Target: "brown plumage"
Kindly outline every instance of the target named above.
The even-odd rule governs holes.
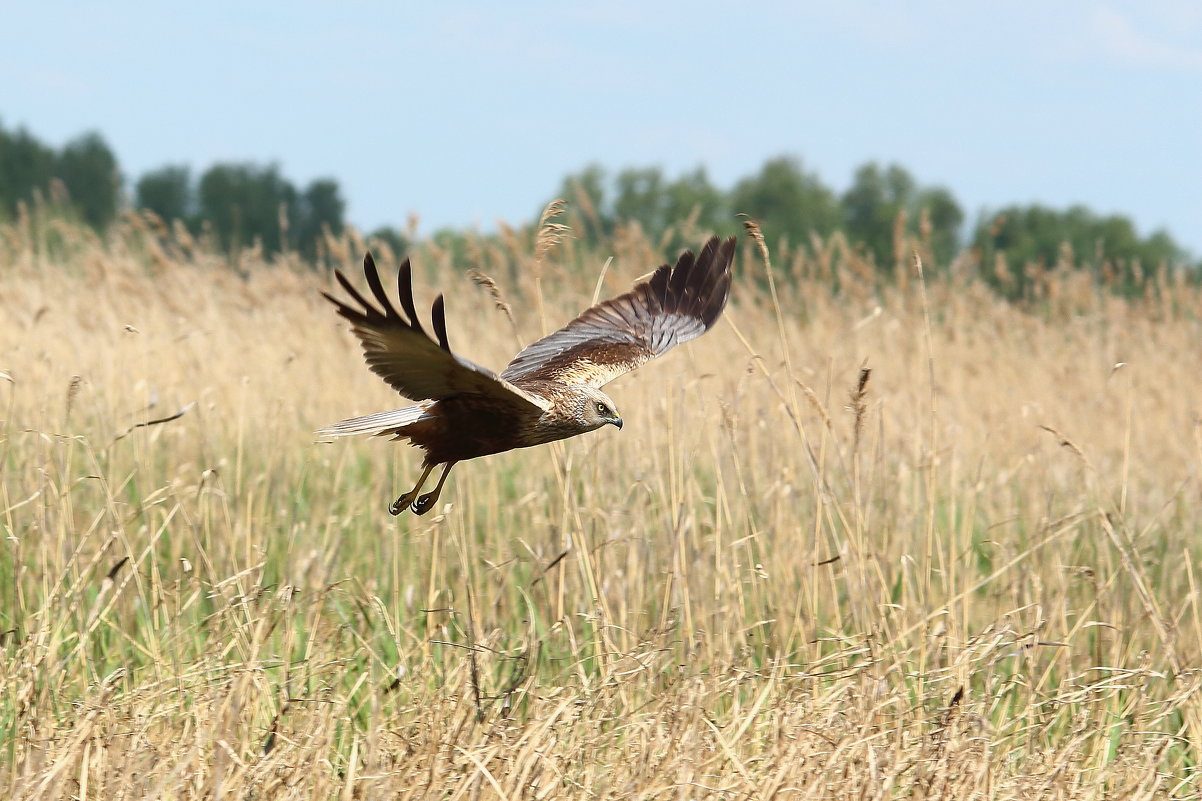
[[[624,294],[593,306],[562,328],[524,348],[499,375],[452,353],[448,341],[442,295],[435,300],[431,313],[435,339],[426,334],[415,312],[409,260],[404,261],[398,275],[398,296],[404,315],[397,312],[385,291],[370,253],[364,259],[365,278],[378,307],[360,294],[339,270],[336,278],[356,306],[323,292],[361,341],[368,366],[403,396],[419,403],[405,408],[341,421],[317,432],[320,437],[335,437],[359,434],[390,435],[424,449],[423,473],[414,489],[398,498],[389,508],[394,516],[409,506],[420,515],[432,508],[453,465],[459,461],[567,438],[610,424],[623,427],[612,401],[598,388],[679,344],[699,336],[715,324],[728,299],[735,238],[720,241],[716,236],[707,241],[698,256],[684,251],[674,266],[665,264]],[[445,465],[434,491],[418,495],[434,467]]]

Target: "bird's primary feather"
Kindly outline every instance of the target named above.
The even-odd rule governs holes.
[[[733,237],[721,243],[716,237],[709,240],[696,258],[687,250],[674,266],[664,264],[646,281],[619,296],[592,306],[564,327],[524,348],[502,372],[501,378],[520,385],[523,380],[538,379],[600,387],[680,344],[700,336],[716,322],[728,299],[731,282],[730,268],[735,242]]]
[[[398,277],[399,297],[406,316],[402,317],[391,304],[383,288],[373,259],[368,253],[364,260],[364,273],[379,308],[364,298],[340,271],[334,272],[338,281],[361,309],[323,292],[324,296],[336,305],[338,313],[349,321],[355,334],[361,341],[366,361],[372,370],[403,396],[412,400],[440,399],[466,394],[487,396],[516,410],[543,411],[544,405],[506,381],[500,379],[491,371],[453,354],[448,346],[441,295],[435,302],[433,309],[434,327],[440,342],[435,342],[426,334],[417,317],[412,293],[410,264],[407,259],[402,265]]]

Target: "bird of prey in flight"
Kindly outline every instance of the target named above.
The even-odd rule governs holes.
[[[728,300],[735,240],[712,237],[697,255],[685,250],[674,265],[665,264],[626,293],[592,306],[565,326],[527,346],[498,375],[453,353],[448,344],[442,295],[432,306],[433,339],[425,332],[415,312],[409,260],[401,265],[398,276],[399,314],[386,294],[370,252],[364,259],[365,279],[378,307],[357,290],[341,271],[334,273],[350,300],[322,293],[350,323],[362,346],[369,368],[415,405],[338,422],[317,432],[318,436],[390,435],[424,450],[423,472],[412,490],[401,495],[389,507],[394,516],[409,508],[420,515],[432,509],[453,466],[460,461],[572,437],[611,424],[621,429],[623,422],[612,400],[599,388],[677,345],[702,335],[717,321]],[[440,465],[444,468],[434,490],[420,494],[431,472]]]

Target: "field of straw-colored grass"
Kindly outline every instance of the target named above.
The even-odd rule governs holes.
[[[610,386],[626,427],[459,465],[431,515],[390,517],[386,505],[415,479],[420,453],[379,439],[316,443],[311,431],[338,419],[402,404],[365,366],[351,333],[317,292],[334,286],[328,270],[244,252],[234,264],[184,235],[133,217],[103,238],[52,220],[23,218],[0,233],[0,798],[510,798],[1175,798],[1196,795],[1202,749],[1202,613],[1199,609],[1202,291],[1161,275],[1141,298],[1121,299],[1065,268],[1040,276],[1038,297],[1019,308],[996,298],[964,262],[879,282],[837,241],[792,249],[772,243],[770,267],[750,238],[741,238],[731,307],[711,333]],[[595,253],[568,239],[535,257],[534,234],[508,232],[498,241],[472,241],[456,256],[427,243],[413,252],[419,306],[445,290],[452,348],[498,370],[520,344],[568,320],[595,294],[615,294],[669,255],[631,231]],[[362,241],[330,240],[327,259],[361,280]],[[375,250],[384,274],[395,271],[398,254]],[[505,310],[472,268],[491,277]]]

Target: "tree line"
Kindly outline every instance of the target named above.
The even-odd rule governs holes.
[[[1020,295],[1028,266],[1050,267],[1065,260],[1131,284],[1165,265],[1189,265],[1190,256],[1164,230],[1141,236],[1130,219],[1121,215],[1099,215],[1080,205],[1062,210],[1036,205],[1014,205],[984,213],[969,227],[964,210],[948,188],[922,184],[902,166],[867,163],[857,169],[847,190],[838,193],[794,157],[774,157],[726,190],[713,184],[702,166],[670,178],[658,167],[627,168],[613,173],[596,164],[565,177],[558,193],[578,210],[577,236],[600,244],[625,224],[636,224],[671,250],[687,245],[680,223],[687,220],[697,229],[733,233],[740,213],[756,218],[773,245],[783,238],[795,246],[841,231],[860,255],[885,273],[893,269],[898,236],[921,236],[939,266],[969,247],[985,268],[981,272],[1005,293]],[[336,179],[322,178],[298,188],[273,164],[219,163],[195,177],[186,165],[169,165],[147,172],[127,187],[114,154],[98,132],[84,133],[55,150],[23,129],[8,130],[0,123],[0,218],[16,216],[19,203],[29,203],[38,193],[62,200],[64,211],[101,230],[126,208],[150,210],[166,221],[182,221],[194,234],[210,233],[222,249],[259,245],[268,253],[290,250],[312,257],[326,231],[338,235],[345,226],[345,202]],[[403,250],[405,238],[394,228],[372,233]]]
[[[221,248],[228,250],[257,244],[270,254],[290,249],[312,257],[325,231],[338,235],[345,228],[345,202],[336,179],[319,178],[300,188],[281,174],[277,164],[217,163],[196,177],[186,165],[168,165],[144,173],[128,188],[113,151],[98,132],[84,133],[55,150],[23,129],[9,130],[0,123],[0,219],[16,217],[20,203],[30,203],[39,196],[55,205],[57,210],[103,231],[126,207],[151,211],[167,222],[181,221],[195,235],[210,233]]]
[[[601,165],[593,165],[565,178],[560,193],[588,209],[585,227],[589,236],[608,236],[619,222],[637,221],[651,237],[662,237],[681,220],[692,219],[700,228],[724,231],[738,225],[736,215],[742,213],[756,219],[769,237],[787,237],[793,244],[806,243],[815,235],[826,237],[839,229],[883,270],[891,267],[895,227],[904,212],[908,227],[928,226],[935,256],[946,264],[960,248],[960,233],[966,216],[948,189],[920,185],[903,167],[868,163],[857,169],[851,187],[840,195],[803,167],[799,159],[783,156],[767,160],[757,172],[740,180],[727,192],[712,184],[704,168],[698,167],[669,181],[658,167],[624,169],[611,177]]]
[[[841,231],[859,254],[885,273],[896,268],[895,247],[899,236],[929,242],[936,264],[945,266],[967,248],[984,268],[981,272],[1002,293],[1021,298],[1032,273],[1064,263],[1093,270],[1121,289],[1131,290],[1162,267],[1188,267],[1202,274],[1202,262],[1191,263],[1191,256],[1165,230],[1142,236],[1128,216],[1100,215],[1080,205],[1058,210],[1038,204],[1014,204],[984,213],[968,228],[964,209],[947,187],[922,185],[903,166],[867,163],[856,169],[849,188],[838,194],[794,157],[783,156],[768,160],[757,173],[743,178],[725,192],[713,184],[702,167],[668,179],[659,168],[631,168],[612,175],[597,164],[565,177],[559,195],[575,201],[586,237],[608,237],[622,222],[637,221],[651,237],[667,237],[673,247],[688,245],[674,227],[680,220],[692,219],[700,228],[733,233],[736,214],[743,213],[757,220],[772,245],[784,239],[796,246]]]

